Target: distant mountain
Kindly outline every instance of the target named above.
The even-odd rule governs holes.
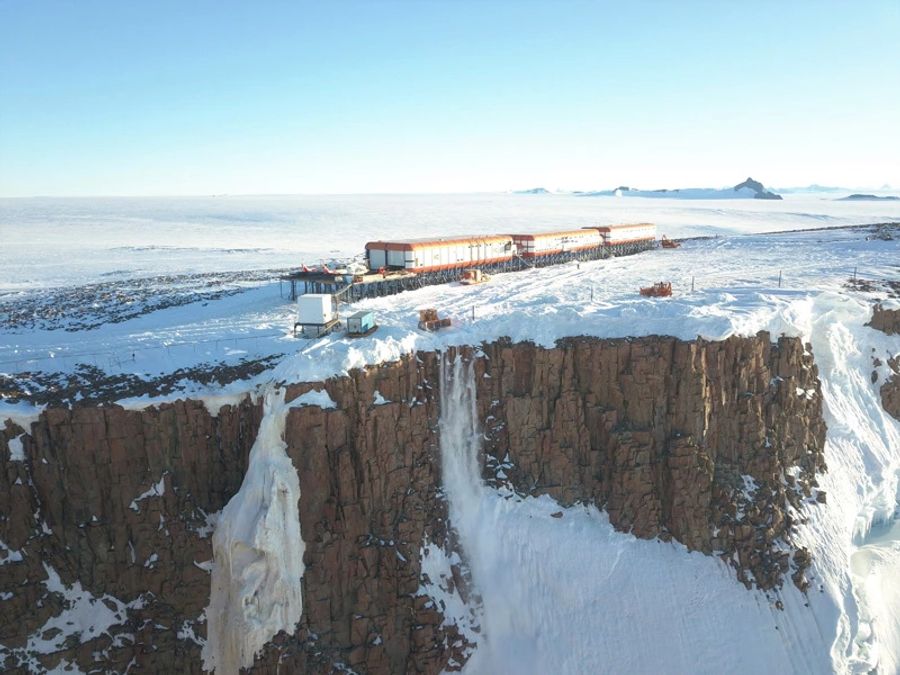
[[[542,187],[533,188],[524,190],[514,191],[514,194],[531,194],[535,195],[540,194],[551,194],[550,191]]]
[[[877,196],[879,195],[855,193],[835,200],[836,201],[900,201],[900,196],[891,195]]]
[[[749,189],[753,191],[755,199],[780,200],[782,199],[781,195],[768,191],[764,188],[763,184],[748,177],[744,182],[734,186],[733,190],[737,192]]]
[[[847,191],[847,188],[831,186],[824,186],[816,184],[812,184],[807,186],[776,188],[777,192],[785,194],[799,194],[832,193]]]
[[[714,188],[689,188],[675,189],[643,190],[626,186],[621,186],[613,190],[578,193],[582,196],[605,196],[659,198],[688,199],[755,199],[782,200],[781,195],[764,189],[763,184],[748,177],[744,182],[738,184],[731,188],[718,189]]]

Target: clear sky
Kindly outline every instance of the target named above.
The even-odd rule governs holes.
[[[487,191],[534,187],[569,188],[724,186],[751,176],[769,185],[900,186],[900,0],[841,1],[577,2],[426,0],[340,2],[173,2],[0,0],[0,196]]]

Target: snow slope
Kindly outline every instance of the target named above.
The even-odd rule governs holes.
[[[828,495],[827,505],[811,510],[799,538],[813,552],[812,587],[807,597],[789,583],[777,593],[748,592],[735,581],[731,570],[718,559],[689,552],[680,544],[641,540],[615,531],[604,514],[591,507],[562,508],[548,496],[522,499],[508,490],[491,490],[480,481],[481,438],[475,413],[473,371],[459,360],[443,366],[441,436],[442,468],[452,524],[456,527],[481,601],[481,639],[465,672],[566,673],[621,672],[711,673],[734,672],[818,673],[897,672],[900,654],[897,600],[900,596],[900,527],[864,541],[873,524],[895,517],[900,469],[900,425],[883,412],[870,378],[872,349],[879,355],[899,349],[898,341],[862,325],[870,317],[867,303],[831,292],[781,308],[771,325],[790,325],[813,342],[822,379],[828,425],[826,456],[830,471],[819,478]]]

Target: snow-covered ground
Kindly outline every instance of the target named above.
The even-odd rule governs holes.
[[[354,341],[338,334],[310,342],[290,336],[295,312],[276,284],[244,285],[239,293],[161,309],[89,330],[9,327],[0,330],[0,373],[71,371],[80,363],[93,364],[111,374],[157,375],[198,364],[286,354],[272,372],[206,394],[232,394],[279,379],[317,380],[362,364],[391,360],[411,351],[508,337],[551,345],[558,337],[660,334],[715,339],[762,330],[801,336],[812,343],[822,380],[828,426],[827,471],[820,479],[829,503],[812,511],[799,536],[812,551],[820,584],[806,598],[790,585],[780,595],[785,611],[774,609],[774,595],[746,591],[717,559],[690,553],[678,545],[639,540],[613,531],[602,512],[581,508],[568,509],[560,520],[548,516],[560,508],[547,498],[519,500],[483,487],[458,465],[446,487],[455,521],[485,603],[480,621],[483,638],[467,669],[473,672],[581,672],[896,672],[900,662],[897,609],[900,561],[894,517],[900,480],[900,425],[883,412],[872,379],[873,359],[900,351],[898,339],[865,327],[874,299],[888,294],[847,289],[852,275],[878,282],[900,278],[900,241],[867,240],[862,230],[822,230],[771,235],[763,232],[900,220],[898,203],[840,202],[805,196],[776,201],[691,202],[542,195],[471,195],[434,197],[210,198],[191,200],[0,200],[0,292],[31,294],[53,286],[153,275],[280,267],[358,252],[366,239],[453,232],[482,232],[580,226],[596,222],[655,221],[668,236],[720,235],[686,242],[682,249],[498,275],[482,286],[444,285],[358,303],[341,311],[374,310],[381,328],[372,336]],[[432,335],[416,330],[417,310],[427,306],[454,320],[450,328]],[[637,288],[662,280],[673,282],[672,299],[642,299]],[[0,418],[34,411],[0,401]]]
[[[576,334],[621,335],[656,333],[712,337],[756,330],[777,305],[802,294],[837,286],[858,267],[861,277],[896,277],[897,242],[867,242],[856,232],[825,231],[767,237],[764,232],[900,220],[900,203],[834,202],[832,194],[790,196],[783,201],[748,200],[700,201],[630,198],[488,194],[482,195],[310,197],[221,197],[161,199],[4,199],[0,208],[0,373],[71,372],[78,363],[95,366],[109,374],[135,374],[145,378],[204,363],[230,363],[275,354],[301,354],[289,366],[293,375],[311,379],[417,348],[448,342],[474,342],[503,335],[549,343],[559,336]],[[353,306],[375,310],[382,328],[370,339],[355,342],[333,337],[312,345],[289,337],[294,310],[284,299],[288,288],[272,281],[274,274],[246,271],[296,267],[299,263],[359,254],[366,240],[382,237],[539,229],[653,220],[670,237],[721,235],[720,239],[688,242],[679,252],[658,251],[627,258],[500,275],[484,287],[434,287]],[[434,306],[454,319],[454,328],[434,338],[415,331],[417,308]],[[676,297],[664,302],[641,300],[637,288],[662,279],[673,281]],[[118,321],[98,326],[105,312]],[[196,277],[197,297],[191,296],[192,274]]]
[[[344,314],[363,309],[374,310],[380,329],[371,337],[355,340],[336,334],[313,342],[291,336],[295,310],[278,282],[244,287],[241,292],[206,301],[165,308],[94,329],[73,331],[22,327],[0,328],[0,373],[70,372],[79,364],[94,365],[110,375],[132,374],[147,378],[206,363],[233,362],[287,353],[277,370],[278,377],[317,380],[356,366],[393,359],[414,349],[431,349],[447,344],[475,344],[503,336],[550,345],[559,337],[586,334],[604,336],[666,334],[688,339],[700,336],[711,339],[769,329],[777,334],[793,327],[779,324],[779,318],[825,290],[840,292],[854,272],[863,279],[897,279],[900,262],[900,241],[866,240],[866,231],[837,229],[767,235],[749,234],[687,241],[680,250],[657,250],[627,257],[534,269],[494,276],[488,284],[468,287],[456,284],[433,286],[394,296],[366,300],[341,308]],[[433,307],[453,320],[452,327],[433,335],[417,330],[418,308]],[[637,290],[660,280],[672,281],[675,295],[669,299],[646,299]],[[230,391],[252,388],[256,383],[234,383]],[[195,395],[202,388],[187,386]]]
[[[484,233],[569,228],[612,222],[656,222],[669,237],[743,233],[900,220],[900,202],[834,202],[835,194],[787,195],[783,201],[659,199],[506,194],[151,198],[31,199],[0,199],[0,292],[105,281],[170,273],[197,273],[296,266],[338,256],[351,256],[361,253],[366,240],[455,233]]]

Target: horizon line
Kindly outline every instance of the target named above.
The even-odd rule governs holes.
[[[66,194],[0,195],[1,200],[28,199],[129,199],[152,198],[220,198],[263,197],[319,197],[364,196],[489,195],[508,194],[520,194],[535,190],[546,190],[549,195],[568,195],[613,192],[625,185],[612,188],[577,189],[549,188],[538,185],[530,188],[483,190],[455,190],[445,191],[435,190],[413,191],[346,191],[324,192],[221,192],[199,193],[178,193]],[[814,183],[781,187],[765,186],[772,191],[787,191],[820,188],[826,191],[900,191],[900,187],[885,183],[878,187],[868,186],[858,186],[850,187]],[[640,188],[630,187],[634,190],[649,192],[700,190],[725,190],[735,186],[728,185],[720,187]],[[594,195],[614,197],[616,195]]]

